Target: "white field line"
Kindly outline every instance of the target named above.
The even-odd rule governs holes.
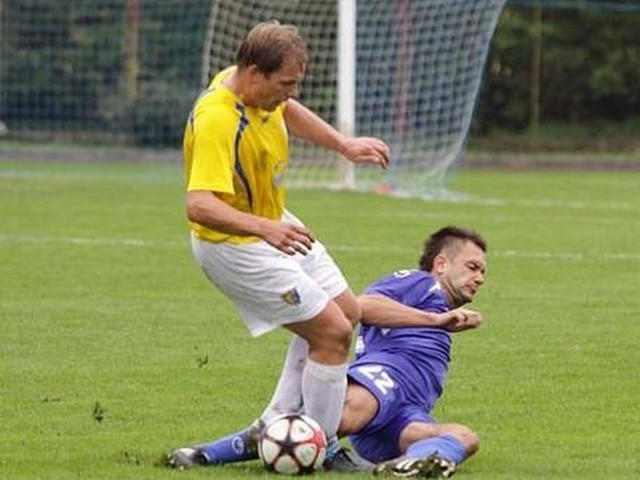
[[[629,253],[593,254],[578,252],[554,252],[536,251],[502,250],[490,250],[489,255],[500,257],[512,257],[534,259],[546,259],[572,261],[595,260],[631,260],[640,261],[640,253]],[[359,246],[337,245],[331,245],[329,251],[361,252],[363,253],[406,252],[407,248],[389,247],[375,247]]]
[[[640,209],[640,205],[627,202],[606,202],[602,203],[598,202],[572,201],[549,200],[543,199],[521,200],[508,200],[484,198],[476,198],[472,197],[467,200],[464,200],[460,203],[468,203],[477,205],[481,205],[501,207],[509,207],[514,206],[518,207],[539,208],[551,208],[555,209],[562,208],[572,210],[611,210],[632,211],[636,212]]]
[[[0,243],[25,244],[37,244],[56,243],[82,245],[109,246],[109,245],[118,246],[143,247],[162,247],[160,248],[188,247],[188,240],[186,237],[184,242],[174,241],[151,241],[138,239],[124,238],[97,238],[75,237],[43,237],[31,235],[0,235]]]
[[[0,245],[19,244],[44,244],[51,243],[93,246],[119,246],[143,248],[177,248],[189,250],[188,237],[181,241],[162,241],[125,238],[97,238],[75,237],[43,237],[31,235],[0,235]],[[532,259],[546,259],[578,262],[588,260],[640,261],[640,253],[613,253],[595,254],[580,252],[560,252],[509,250],[491,250],[488,255],[500,257]],[[342,252],[348,252],[368,254],[379,254],[387,252],[396,253],[406,252],[407,248],[385,246],[343,245],[329,245],[329,251]]]
[[[472,212],[467,213],[461,212],[432,212],[428,211],[422,212],[384,212],[376,211],[375,216],[382,218],[390,218],[395,219],[399,218],[420,220],[421,219],[437,219],[449,222],[454,221],[460,221],[475,220],[478,216]],[[563,216],[554,214],[546,219],[558,224],[567,224],[574,225],[578,224],[599,225],[628,225],[635,222],[640,222],[640,215],[633,216],[617,216],[605,218],[591,218],[579,215],[567,216],[567,213]],[[523,219],[514,215],[505,214],[497,213],[492,215],[487,219],[497,223],[506,223]],[[372,216],[365,212],[351,213],[364,218],[369,218]],[[640,211],[640,206],[633,212]]]

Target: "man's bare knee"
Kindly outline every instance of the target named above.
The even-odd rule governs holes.
[[[334,298],[334,300],[340,308],[353,327],[357,325],[361,318],[362,313],[360,304],[351,290],[347,289],[341,294]]]
[[[406,427],[401,434],[400,443],[400,447],[403,452],[407,449],[409,445],[417,441],[424,440],[430,438],[447,435],[452,437],[459,441],[463,446],[468,456],[474,454],[479,448],[479,439],[478,435],[465,425],[448,423],[433,423],[413,422]]]
[[[476,433],[469,428],[464,425],[464,429],[460,432],[461,438],[461,443],[464,445],[468,455],[471,455],[478,451],[480,442],[479,437]]]
[[[327,351],[340,356],[344,356],[345,360],[348,356],[352,337],[352,331],[351,324],[344,317],[326,325],[321,334],[315,337],[313,342],[310,342],[310,355],[316,350]]]
[[[335,302],[330,302],[322,312],[309,321],[290,324],[285,327],[306,339],[309,344],[309,358],[322,364],[342,364],[347,362],[352,336],[352,325]]]

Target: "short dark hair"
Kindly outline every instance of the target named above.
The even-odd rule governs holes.
[[[263,74],[268,75],[280,69],[286,61],[291,60],[304,64],[308,63],[308,53],[306,43],[296,27],[292,25],[282,24],[276,21],[258,23],[245,36],[236,54],[236,65],[241,69],[255,64]]]
[[[419,265],[420,269],[428,272],[432,270],[435,257],[446,249],[449,248],[457,243],[461,246],[468,241],[472,242],[479,247],[485,254],[487,250],[487,244],[483,237],[478,233],[470,229],[453,226],[447,226],[437,231],[429,236],[425,242],[422,255],[419,260]]]

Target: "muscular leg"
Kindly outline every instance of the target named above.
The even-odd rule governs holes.
[[[284,325],[288,329],[306,339],[309,345],[309,353],[307,362],[302,375],[302,395],[305,411],[323,427],[329,438],[336,434],[340,420],[346,392],[346,378],[347,360],[351,339],[352,325],[335,301],[330,301],[325,308],[314,318],[309,321]]]
[[[260,417],[263,422],[267,422],[276,415],[280,413],[298,411],[302,405],[301,379],[309,353],[309,347],[307,341],[296,334],[291,341],[279,381],[269,404]],[[338,305],[353,327],[359,322],[361,312],[360,307],[352,290],[349,288],[334,298],[334,302]]]
[[[317,318],[310,322],[286,326],[305,338],[309,341],[309,356],[302,383],[305,411],[323,426],[327,435],[328,445],[324,465],[324,469],[339,472],[372,472],[373,465],[363,460],[354,453],[343,448],[338,439],[338,428],[343,412],[347,387],[347,366],[346,362],[351,342],[351,332],[360,317],[360,308],[351,290],[346,290],[328,306],[332,309],[334,305],[345,321],[341,324],[337,324],[332,320]],[[344,363],[335,365],[334,361],[343,361]],[[314,349],[314,343],[322,348]],[[348,341],[344,344],[345,334]]]
[[[403,455],[395,459],[379,464],[376,468],[377,474],[405,477],[438,478],[448,478],[454,474],[457,466],[478,450],[478,440],[477,435],[464,425],[446,423],[433,423],[414,421],[405,427],[401,433],[399,443],[399,447]]]
[[[339,429],[339,436],[342,437],[354,434],[360,432],[375,416],[379,408],[377,399],[364,387],[357,383],[349,383],[347,390],[346,399]]]

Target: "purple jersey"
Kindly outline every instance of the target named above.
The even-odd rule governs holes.
[[[448,331],[438,328],[418,327],[383,328],[361,325],[356,346],[356,358],[349,370],[355,372],[360,365],[380,365],[390,373],[395,373],[392,377],[403,391],[405,398],[413,404],[431,410],[442,391],[450,359],[451,337]],[[449,311],[450,307],[439,284],[429,273],[419,270],[401,270],[383,278],[368,288],[365,293],[384,295],[401,303],[421,310],[439,313]]]

